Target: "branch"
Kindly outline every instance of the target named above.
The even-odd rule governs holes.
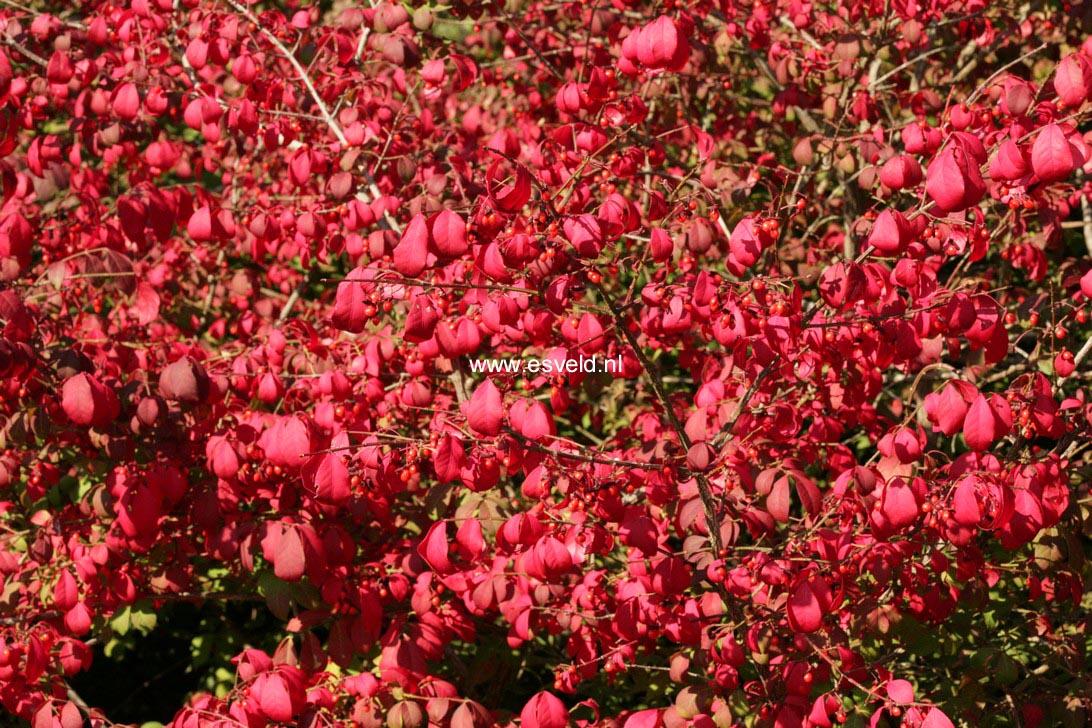
[[[650,380],[654,391],[662,407],[684,450],[688,452],[692,444],[670,401],[662,380],[640,345],[635,335],[625,324],[622,311],[608,294],[602,284],[598,283],[595,286],[611,311],[617,330],[622,332]],[[696,480],[706,519],[710,542],[715,556],[722,550],[719,522],[716,512],[716,505],[706,476],[702,473],[693,473]]]
[[[1082,226],[1084,241],[1089,255],[1092,256],[1092,204],[1086,196],[1081,195]]]
[[[650,470],[660,470],[663,465],[652,463],[645,463],[615,458],[603,455],[587,455],[554,449],[547,447],[527,438],[510,427],[506,427],[505,431],[511,436],[520,440],[524,447],[546,454],[554,456],[559,459],[570,459],[582,462],[598,464],[614,465],[622,467]]]
[[[292,65],[317,107],[324,122],[343,147],[350,146],[340,126],[334,118],[310,78],[306,70],[290,50],[247,9],[234,0],[223,0],[257,27],[259,31],[279,53],[286,60]],[[382,193],[368,171],[364,170],[369,190],[375,199],[382,197]],[[390,228],[401,235],[401,227],[386,211],[382,218]]]

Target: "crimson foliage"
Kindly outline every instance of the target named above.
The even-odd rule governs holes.
[[[1051,725],[1084,721],[1092,684],[1085,668],[1089,517],[1088,297],[1092,297],[1091,43],[1086,5],[938,0],[555,2],[520,0],[423,5],[176,0],[34,1],[0,6],[0,324],[0,576],[0,703],[38,728],[117,721],[83,686],[99,670],[127,671],[153,632],[193,630],[195,692],[159,719],[183,728],[271,725],[627,726]],[[621,357],[622,374],[474,375],[470,358]],[[181,606],[253,603],[257,637],[183,619]]]

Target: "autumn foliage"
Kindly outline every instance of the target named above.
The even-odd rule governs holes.
[[[0,705],[37,728],[157,721],[183,728],[272,725],[607,727],[1083,725],[1089,714],[1090,508],[1089,302],[1092,285],[1092,14],[1083,2],[696,0],[570,2],[453,0],[450,5],[249,0],[2,0],[0,21]],[[621,356],[622,374],[474,375],[469,360]]]

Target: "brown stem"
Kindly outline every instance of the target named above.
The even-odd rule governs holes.
[[[640,345],[635,334],[626,326],[623,313],[601,284],[597,282],[595,286],[606,303],[614,319],[616,328],[623,334],[648,377],[672,428],[675,432],[684,450],[689,450],[692,444],[671,403],[660,376]],[[719,523],[714,498],[707,479],[703,473],[694,473],[703,507],[710,539],[714,554],[719,554],[722,548]]]

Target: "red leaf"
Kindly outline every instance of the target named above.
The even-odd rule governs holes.
[[[210,388],[210,382],[203,366],[190,357],[186,357],[172,363],[162,370],[159,379],[159,392],[165,399],[190,403],[200,402],[209,396]]]
[[[561,576],[571,570],[574,564],[571,553],[562,542],[553,536],[546,535],[534,544],[529,551],[524,554],[523,565],[528,575],[544,581],[549,581]]]
[[[800,580],[791,590],[787,607],[787,613],[790,626],[795,632],[808,633],[817,631],[822,625],[825,612],[830,609],[832,600],[830,590],[826,583],[820,579],[810,580],[806,578]]]
[[[90,632],[92,618],[88,607],[82,602],[77,602],[73,607],[65,612],[64,617],[64,623],[66,628],[75,636],[81,636]]]
[[[969,476],[962,479],[954,491],[952,509],[953,516],[957,523],[967,526],[976,526],[982,521],[982,513],[976,492],[977,488],[977,479],[973,476]]]
[[[733,230],[729,240],[729,257],[727,262],[730,271],[735,275],[742,275],[746,269],[755,264],[764,247],[760,231],[753,216],[743,217]]]
[[[303,471],[304,477],[308,479],[318,501],[335,506],[342,506],[350,500],[350,476],[348,468],[338,453],[324,453],[312,457],[305,466]]]
[[[120,403],[114,391],[87,373],[82,372],[67,379],[62,387],[61,398],[62,409],[72,422],[80,426],[103,427],[115,419],[120,412]]]
[[[689,57],[689,43],[674,20],[667,16],[661,16],[636,32],[636,39],[631,47],[640,63],[651,69],[666,69],[676,71],[681,69],[686,63]]]
[[[942,388],[939,393],[931,393],[926,396],[924,406],[927,415],[934,427],[950,437],[962,430],[970,403],[979,395],[976,387],[970,383],[959,381],[951,381]]]
[[[49,82],[55,84],[67,84],[72,78],[74,74],[74,68],[67,54],[63,51],[59,49],[54,51],[49,60],[46,69],[46,77]]]
[[[432,337],[440,317],[438,310],[427,296],[415,296],[412,302],[407,317],[403,336],[407,341],[418,343],[428,340]]]
[[[1068,139],[1064,130],[1057,124],[1050,124],[1041,129],[1032,147],[1031,156],[1032,169],[1042,182],[1048,183],[1063,180],[1084,164],[1085,158],[1084,152]]]
[[[674,242],[667,231],[661,228],[654,228],[651,233],[650,251],[653,259],[657,262],[663,262],[670,259],[674,251]]]
[[[1024,150],[1015,140],[1009,139],[1000,146],[997,153],[990,162],[989,169],[989,176],[996,180],[1019,180],[1029,173],[1029,161]]]
[[[553,434],[554,430],[553,420],[543,403],[533,399],[521,399],[511,406],[509,416],[512,426],[529,440],[537,441]]]
[[[890,680],[886,686],[886,691],[888,695],[894,702],[902,704],[908,704],[914,702],[914,689],[910,682],[903,680]]]
[[[441,483],[449,482],[458,478],[465,464],[466,459],[464,450],[460,441],[451,434],[445,434],[433,454],[432,458],[435,472]]]
[[[458,529],[456,535],[456,541],[462,556],[469,560],[477,559],[485,550],[485,544],[481,524],[476,518],[468,518]]]
[[[32,717],[31,724],[31,728],[54,728],[54,719],[52,702],[45,699],[35,711]]]
[[[187,232],[192,239],[196,242],[208,242],[214,238],[212,216],[210,207],[204,206],[198,209],[192,214],[187,223]]]
[[[265,673],[257,677],[251,689],[251,695],[257,703],[262,713],[271,720],[283,722],[290,721],[294,714],[293,707],[288,685],[284,677],[275,673]]]
[[[460,703],[453,713],[450,722],[451,728],[485,728],[493,724],[490,713],[480,704],[470,699]]]
[[[373,268],[360,266],[353,269],[338,285],[330,317],[331,323],[340,330],[356,333],[363,332],[369,320],[376,310],[374,303],[367,297],[370,291],[366,285],[375,285],[370,283],[380,274]]]
[[[952,144],[929,164],[926,174],[926,192],[933,199],[940,210],[946,212],[957,212],[978,204],[984,196],[986,189],[977,165],[960,145]]]
[[[921,728],[955,728],[953,723],[943,711],[936,707],[931,707],[921,724]]]
[[[771,516],[780,523],[787,523],[789,520],[789,514],[791,501],[790,486],[788,476],[782,475],[775,480],[773,484],[770,492],[766,499],[766,507]]]
[[[159,294],[151,285],[144,281],[138,283],[133,309],[137,316],[138,323],[142,326],[146,326],[158,318],[161,301]]]
[[[79,599],[79,592],[77,582],[71,572],[67,569],[63,569],[57,579],[53,591],[53,601],[55,606],[59,609],[66,611],[75,606]]]
[[[893,190],[916,187],[922,180],[922,169],[917,160],[908,155],[896,155],[887,161],[882,168],[880,174],[880,181],[886,186]]]
[[[238,472],[240,468],[239,456],[235,449],[225,437],[219,436],[211,436],[206,444],[206,456],[209,468],[217,477],[226,479],[233,478]]]
[[[13,70],[6,52],[0,49],[0,98],[9,94],[11,82],[13,78]]]
[[[467,417],[469,427],[481,435],[490,437],[499,434],[504,415],[502,395],[495,385],[489,380],[485,380],[475,391],[468,402],[463,405],[464,413]]]
[[[888,526],[896,530],[904,528],[914,523],[920,514],[920,507],[912,488],[900,478],[896,478],[883,486],[880,501],[880,510]]]
[[[311,454],[314,449],[312,441],[312,433],[308,421],[298,414],[291,416],[278,418],[272,427],[263,432],[258,442],[270,463],[287,467],[298,468],[304,463],[303,458]]]
[[[890,255],[895,255],[903,251],[912,238],[912,228],[901,212],[891,209],[885,209],[877,218],[874,223],[868,239],[869,243],[883,254]]]
[[[967,413],[963,428],[964,435],[968,446],[977,451],[984,451],[999,439],[1007,435],[1011,426],[1011,413],[1005,421],[1001,405],[996,400],[1004,398],[996,398],[991,402],[984,394],[979,394],[970,407]]]
[[[393,253],[393,260],[395,268],[398,272],[408,277],[417,277],[426,269],[429,237],[427,223],[423,215],[417,214],[403,232],[402,236]]]
[[[521,728],[565,728],[569,722],[569,715],[562,702],[550,692],[542,691],[533,696],[525,705],[520,714],[521,722]]]
[[[306,563],[305,553],[302,539],[297,528],[286,526],[275,544],[273,556],[274,572],[276,576],[287,581],[299,581],[304,574]]]
[[[1058,64],[1053,82],[1054,88],[1058,96],[1068,107],[1080,107],[1092,94],[1092,64],[1081,51],[1067,56]]]
[[[646,709],[630,714],[621,728],[658,728],[661,724],[661,711],[658,709]]]
[[[468,249],[466,238],[466,223],[460,215],[446,208],[431,220],[431,233],[437,251],[442,257],[451,258],[456,258],[464,254]]]
[[[113,99],[113,108],[115,113],[121,118],[125,120],[133,120],[138,116],[140,108],[140,96],[136,86],[132,83],[124,83],[115,91]]]
[[[82,728],[84,721],[82,714],[76,704],[70,701],[66,701],[61,709],[60,718],[60,728]]]
[[[578,217],[565,219],[562,227],[566,238],[573,246],[578,256],[585,258],[594,258],[598,256],[604,242],[602,230],[598,219],[589,214],[583,214]]]
[[[418,545],[417,552],[432,570],[440,574],[447,574],[455,570],[449,558],[450,546],[447,534],[447,521],[440,521],[432,525],[422,542]]]
[[[512,185],[496,185],[500,178],[500,167],[502,160],[498,159],[490,165],[486,175],[487,189],[490,198],[499,211],[511,213],[517,212],[524,207],[531,197],[532,189],[532,178],[529,172],[521,165],[515,165],[515,179]]]

